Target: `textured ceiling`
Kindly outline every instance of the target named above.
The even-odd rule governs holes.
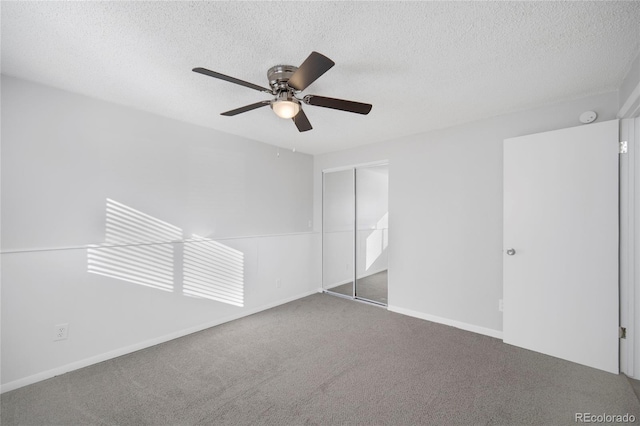
[[[2,73],[15,76],[276,145],[314,154],[339,150],[611,90],[617,89],[640,47],[640,2],[132,2],[1,2]],[[233,117],[219,116],[221,112],[265,99],[269,95],[192,72],[193,67],[204,67],[267,87],[266,69],[277,64],[299,65],[313,49],[333,59],[337,64],[302,93],[373,103],[372,113],[366,116],[310,106],[304,107],[314,130],[299,134],[291,120],[280,119],[267,107]]]

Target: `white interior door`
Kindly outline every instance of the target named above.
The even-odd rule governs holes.
[[[618,324],[618,120],[592,124],[504,140],[504,285],[503,338],[506,343],[618,374]]]

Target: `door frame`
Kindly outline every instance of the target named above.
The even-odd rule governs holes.
[[[639,339],[637,327],[640,298],[640,265],[636,264],[638,260],[638,232],[637,215],[640,211],[640,197],[637,193],[640,188],[637,187],[638,175],[640,168],[640,158],[635,151],[640,145],[640,117],[620,119],[619,141],[627,141],[627,153],[619,155],[619,230],[620,234],[619,259],[620,327],[626,327],[626,337],[620,339],[620,371],[630,377],[640,379],[640,351],[638,347]]]

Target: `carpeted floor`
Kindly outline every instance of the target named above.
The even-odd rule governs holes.
[[[628,378],[635,393],[638,398],[639,400],[640,398],[640,380],[636,380],[629,378]]]
[[[379,272],[357,280],[356,295],[361,298],[381,303],[387,305],[387,283],[388,281],[387,270]],[[330,291],[350,296],[353,296],[353,282],[352,282],[329,289]]]
[[[640,419],[640,404],[626,378],[503,344],[500,340],[393,313],[381,308],[320,293],[229,323],[3,394],[1,398],[1,425],[384,425],[525,425],[574,425],[575,413],[633,414]]]

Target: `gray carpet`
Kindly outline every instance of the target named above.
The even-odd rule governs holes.
[[[319,293],[264,312],[3,394],[1,398],[1,425],[377,425],[460,425],[499,424],[572,425],[576,412],[619,414],[631,413],[640,418],[640,404],[626,378],[503,344],[500,340],[393,313],[381,308]]]
[[[387,283],[388,281],[387,270],[377,273],[361,278],[357,280],[356,295],[361,298],[381,303],[387,305]],[[353,296],[353,282],[352,282],[329,289],[330,291],[350,296]]]
[[[639,400],[640,398],[640,380],[636,380],[629,378],[628,378],[634,391],[634,392],[638,398]]]

